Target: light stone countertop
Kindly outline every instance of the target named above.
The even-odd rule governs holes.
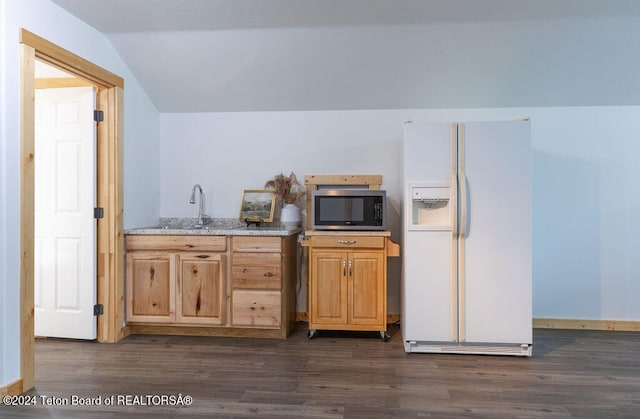
[[[196,218],[160,218],[158,225],[145,227],[135,228],[125,230],[125,235],[204,235],[227,236],[288,236],[302,232],[302,227],[293,227],[281,225],[280,223],[263,223],[260,227],[253,224],[248,226],[237,219],[219,218],[207,219],[205,225],[201,227],[196,226],[197,222]]]

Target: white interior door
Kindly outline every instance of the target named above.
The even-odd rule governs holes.
[[[35,159],[35,274],[34,295],[36,336],[88,339],[96,339],[96,318],[92,312],[96,300],[96,223],[93,212],[96,200],[96,124],[93,120],[96,98],[95,88],[91,87],[40,89],[36,90]]]

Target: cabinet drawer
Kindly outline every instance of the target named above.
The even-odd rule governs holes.
[[[281,252],[281,237],[237,237],[233,237],[233,252]]]
[[[281,290],[281,271],[280,266],[234,266],[232,269],[232,288],[247,288],[270,289]]]
[[[205,251],[209,252],[226,251],[226,236],[206,236],[184,235],[130,235],[126,237],[126,247],[128,251],[145,250],[166,250],[189,251]]]
[[[281,293],[276,291],[234,290],[232,296],[233,301],[232,316],[232,326],[238,326],[263,327],[280,327],[281,321]]]
[[[232,287],[238,288],[281,289],[281,255],[276,253],[233,253],[232,280]]]
[[[312,247],[351,248],[384,248],[385,242],[385,237],[379,236],[312,236],[310,238]]]

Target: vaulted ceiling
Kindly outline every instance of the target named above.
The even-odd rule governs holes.
[[[640,1],[632,0],[109,0],[51,0],[105,34],[161,112],[248,111],[513,106],[540,106],[640,104],[640,87],[636,78],[640,71],[640,59],[633,54],[640,42]]]

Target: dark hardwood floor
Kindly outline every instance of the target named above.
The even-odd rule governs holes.
[[[400,331],[396,325],[390,328],[391,339],[385,343],[374,333],[321,332],[312,340],[306,339],[306,324],[301,323],[287,340],[217,337],[131,336],[117,344],[47,339],[36,341],[36,388],[26,394],[38,403],[34,406],[0,406],[0,417],[74,418],[129,417],[145,418],[186,417],[270,417],[365,418],[388,417],[469,417],[510,418],[521,417],[640,418],[640,333],[535,329],[534,334],[534,357],[528,358],[492,356],[407,354],[403,351]],[[43,402],[72,402],[74,396],[100,401],[98,406],[44,406]],[[193,398],[190,406],[171,406],[173,402],[189,403],[185,396]]]

